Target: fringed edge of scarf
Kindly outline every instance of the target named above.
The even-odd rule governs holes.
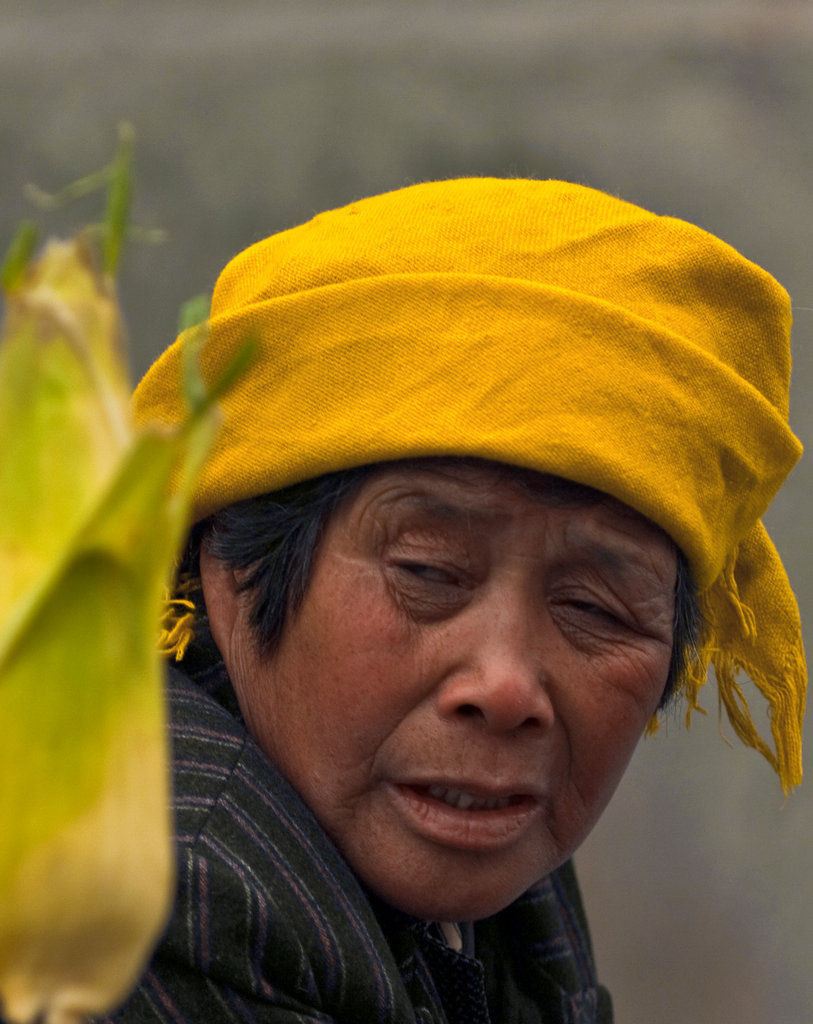
[[[158,651],[164,656],[178,661],[182,660],[189,646],[195,638],[197,606],[190,596],[201,588],[199,577],[184,573],[177,581],[174,593],[165,595],[160,622],[160,629],[158,641]]]
[[[759,752],[776,772],[785,795],[801,783],[802,777],[802,733],[807,675],[800,628],[791,621],[786,622],[785,650],[775,651],[760,649],[759,614],[741,599],[735,573],[737,550],[730,555],[718,579],[697,598],[703,623],[697,646],[679,684],[679,693],[686,698],[686,726],[690,728],[693,712],[707,713],[699,702],[700,691],[707,684],[709,667],[713,668],[718,690],[718,722],[722,719],[723,708],[736,736],[747,746]],[[768,715],[774,750],[763,739],[754,722],[747,698],[736,676],[744,672],[768,703]],[[660,725],[656,716],[648,725],[647,735],[655,733]]]

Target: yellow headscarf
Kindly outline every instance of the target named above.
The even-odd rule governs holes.
[[[223,401],[223,431],[197,486],[194,516],[199,519],[230,503],[338,469],[398,458],[439,455],[477,456],[559,475],[608,492],[660,525],[685,552],[699,589],[705,629],[684,686],[692,710],[711,663],[728,716],[741,740],[764,753],[787,790],[801,780],[801,735],[806,675],[798,611],[784,569],[759,519],[802,451],[788,424],[790,306],[787,294],[773,278],[715,237],[683,221],[656,215],[586,187],[553,181],[468,179],[422,184],[351,204],[258,243],[233,259],[216,282],[203,373],[211,379],[249,336],[260,344],[255,363]],[[181,416],[180,339],[151,367],[134,396],[137,417],[173,423]],[[768,700],[774,750],[760,737],[734,674],[742,668]]]

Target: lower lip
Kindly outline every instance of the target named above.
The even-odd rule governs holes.
[[[527,829],[540,811],[540,804],[531,797],[526,797],[503,808],[474,810],[456,808],[432,797],[424,790],[405,785],[393,785],[390,791],[399,812],[412,830],[425,838],[442,845],[470,851],[486,851],[497,850],[510,845]]]

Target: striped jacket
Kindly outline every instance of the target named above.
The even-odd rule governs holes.
[[[414,920],[380,903],[364,889],[303,802],[245,732],[221,665],[192,680],[173,669],[170,673],[170,705],[178,875],[176,904],[168,929],[135,993],[108,1021],[123,1024],[217,1024],[221,1022],[376,1024],[480,1024],[487,1021],[535,1024],[610,1024],[609,996],[597,984],[579,895],[572,869],[567,864],[505,910],[475,926],[476,959],[451,950],[431,923]]]

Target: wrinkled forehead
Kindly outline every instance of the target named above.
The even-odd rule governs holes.
[[[513,493],[543,506],[576,510],[601,506],[607,521],[613,523],[620,532],[661,541],[671,549],[676,549],[675,543],[664,530],[639,512],[613,496],[594,488],[566,478],[500,462],[469,457],[440,457],[400,460],[371,465],[361,484],[388,495],[390,500],[406,502],[449,519],[463,512],[467,518],[482,519],[484,526],[491,515],[498,515],[505,495]]]

